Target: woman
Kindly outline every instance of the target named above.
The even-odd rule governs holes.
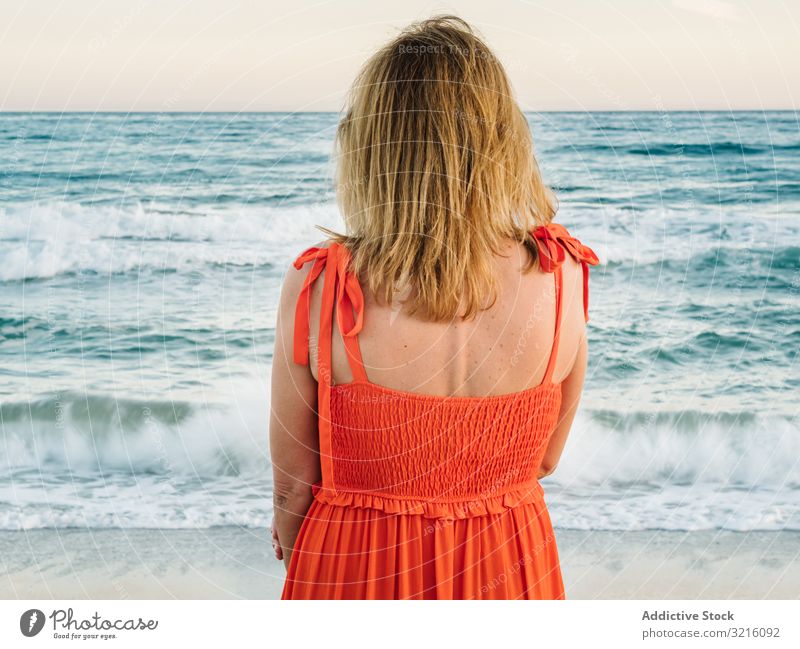
[[[347,229],[346,235],[323,229],[330,238],[300,253],[286,276],[279,305],[272,379],[271,450],[274,474],[274,543],[288,570],[282,598],[502,598],[563,599],[565,595],[554,534],[539,481],[557,467],[579,399],[587,361],[588,265],[598,263],[595,254],[552,221],[556,209],[536,167],[528,124],[513,98],[503,67],[464,21],[447,15],[413,25],[369,59],[353,87],[346,112],[337,132],[337,190]]]

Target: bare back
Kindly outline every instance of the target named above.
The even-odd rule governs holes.
[[[397,303],[391,307],[379,304],[362,281],[365,302],[364,326],[358,336],[362,357],[369,381],[392,389],[442,396],[487,396],[518,392],[538,385],[544,377],[553,341],[555,326],[554,274],[537,270],[523,274],[522,269],[529,253],[522,245],[509,240],[502,254],[495,257],[498,294],[495,304],[470,321],[460,319],[439,323],[426,322],[406,314]],[[585,328],[583,304],[583,280],[579,263],[567,254],[563,267],[563,287],[561,329],[553,380],[560,383],[570,372]],[[343,340],[335,320],[332,347],[333,384],[352,382],[353,378],[347,359]],[[317,339],[323,281],[318,281],[312,291],[310,310],[310,364],[313,377],[317,379]]]

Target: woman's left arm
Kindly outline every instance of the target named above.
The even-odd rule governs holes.
[[[269,432],[273,480],[274,526],[281,552],[277,554],[288,568],[293,547],[304,518],[313,500],[311,485],[320,479],[317,408],[317,383],[311,373],[310,367],[293,363],[294,309],[306,273],[291,266],[284,280],[278,307],[271,381],[271,406]]]

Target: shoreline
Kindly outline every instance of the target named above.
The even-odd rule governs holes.
[[[285,573],[282,563],[273,558],[269,530],[234,527],[218,527],[205,529],[44,529],[24,531],[0,531],[0,554],[3,558],[3,571],[0,575],[0,599],[278,599]],[[567,599],[800,599],[800,532],[786,531],[737,532],[724,530],[684,531],[589,531],[555,528]]]

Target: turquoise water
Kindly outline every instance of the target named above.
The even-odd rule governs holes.
[[[331,190],[331,150],[336,114],[4,114],[0,123],[0,527],[205,527],[217,525],[266,526],[271,515],[267,424],[270,358],[278,290],[283,272],[297,253],[322,238],[314,224],[342,227]],[[543,481],[556,527],[600,529],[800,529],[800,366],[800,121],[794,112],[761,113],[549,113],[530,116],[543,175],[561,199],[558,219],[599,254],[603,264],[591,271],[590,373],[580,411],[559,470]]]

